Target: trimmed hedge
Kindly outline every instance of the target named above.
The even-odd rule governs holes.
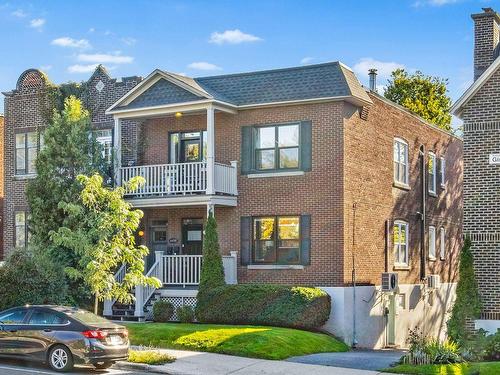
[[[169,322],[174,313],[174,308],[173,304],[167,301],[163,300],[157,300],[153,305],[152,315],[154,323],[155,322],[159,322],[164,323]]]
[[[198,296],[196,315],[198,321],[205,323],[266,325],[307,329],[315,329],[320,327],[328,320],[331,307],[331,299],[327,293],[317,288],[305,287],[299,287],[265,284],[243,284],[241,285],[228,285],[212,289]]]

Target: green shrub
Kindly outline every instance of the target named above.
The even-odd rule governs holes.
[[[175,357],[173,357],[165,353],[163,353],[157,350],[129,350],[128,362],[135,363],[139,363],[153,365],[161,365],[167,363],[171,363],[175,361]]]
[[[67,302],[67,289],[66,278],[63,269],[44,257],[38,255],[36,256],[28,250],[25,249],[12,251],[2,267],[0,267],[0,311],[15,306],[30,304],[63,304]]]
[[[476,333],[473,339],[463,343],[462,350],[463,355],[467,360],[471,361],[492,360],[496,361],[500,360],[500,329],[494,334],[488,334],[485,330],[479,329]]]
[[[196,316],[199,321],[209,323],[266,325],[297,328],[312,329],[319,328],[328,320],[331,307],[330,296],[325,292],[317,288],[301,287],[293,287],[280,285],[262,284],[243,284],[223,286],[213,289],[198,297],[198,301],[196,309]]]
[[[170,302],[163,300],[157,300],[153,305],[153,309],[152,314],[154,323],[155,322],[159,322],[164,323],[170,321],[171,318],[174,312],[174,306]]]
[[[222,261],[222,257],[220,253],[217,229],[217,224],[214,217],[211,213],[206,221],[205,232],[203,240],[203,257],[198,294],[198,295],[203,294],[207,291],[225,285],[224,270]]]
[[[193,322],[195,318],[195,314],[194,309],[190,306],[184,305],[177,308],[176,313],[178,320],[183,323],[191,323]]]

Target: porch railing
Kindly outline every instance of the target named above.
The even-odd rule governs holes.
[[[126,191],[125,196],[155,196],[176,195],[202,193],[207,190],[207,162],[194,162],[192,163],[183,163],[122,167],[119,170],[119,174],[118,178],[121,183],[128,181],[133,177],[137,176],[141,176],[146,180],[145,184],[135,191]],[[237,195],[237,170],[235,165],[227,165],[215,162],[214,179],[215,192],[224,194]]]
[[[126,265],[122,264],[115,274],[114,277],[117,282],[120,283],[122,282],[125,276],[126,272]],[[112,315],[112,307],[115,302],[116,302],[116,298],[112,300],[105,300],[104,303],[103,313],[108,316]]]
[[[202,261],[202,255],[165,255],[162,257],[163,267],[163,275],[162,282],[167,285],[180,285],[184,286],[191,285],[199,285]]]

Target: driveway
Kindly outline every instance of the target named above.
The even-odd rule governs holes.
[[[287,361],[310,364],[357,369],[374,371],[386,368],[395,362],[397,362],[404,353],[404,351],[398,350],[353,350],[353,351],[341,353],[322,353],[290,358]]]

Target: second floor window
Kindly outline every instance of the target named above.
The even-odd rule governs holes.
[[[300,218],[297,216],[282,216],[276,217],[272,216],[270,217],[259,217],[253,218],[253,238],[254,242],[253,247],[253,261],[256,263],[273,264],[300,264]]]
[[[108,129],[104,130],[98,130],[94,131],[94,135],[97,142],[103,147],[102,151],[103,153],[103,157],[107,163],[111,163],[112,159],[112,131],[111,129]]]
[[[445,188],[446,179],[445,172],[446,164],[445,159],[446,158],[442,157],[440,159],[440,181],[441,187]]]
[[[256,128],[255,141],[255,156],[256,160],[255,164],[257,170],[295,169],[299,168],[299,124],[286,125],[259,127]]]
[[[429,258],[431,260],[435,260],[436,258],[436,230],[434,226],[429,226],[428,237]]]
[[[404,141],[400,139],[396,138],[394,141],[394,182],[405,185],[409,185],[408,170],[409,169],[408,162],[408,144]]]
[[[35,164],[37,153],[37,132],[28,132],[24,133],[18,133],[15,135],[16,145],[16,152],[15,173],[18,175],[28,174],[32,174],[36,173],[36,168]]]
[[[446,228],[442,227],[440,229],[440,257],[443,261],[445,258],[445,252],[446,246],[445,237],[446,237],[445,233],[445,229]]]
[[[395,261],[395,265],[404,266],[408,266],[408,223],[401,221],[395,221],[393,228],[393,241]]]
[[[434,153],[429,152],[428,157],[428,189],[429,193],[435,194],[436,192],[436,157]]]

